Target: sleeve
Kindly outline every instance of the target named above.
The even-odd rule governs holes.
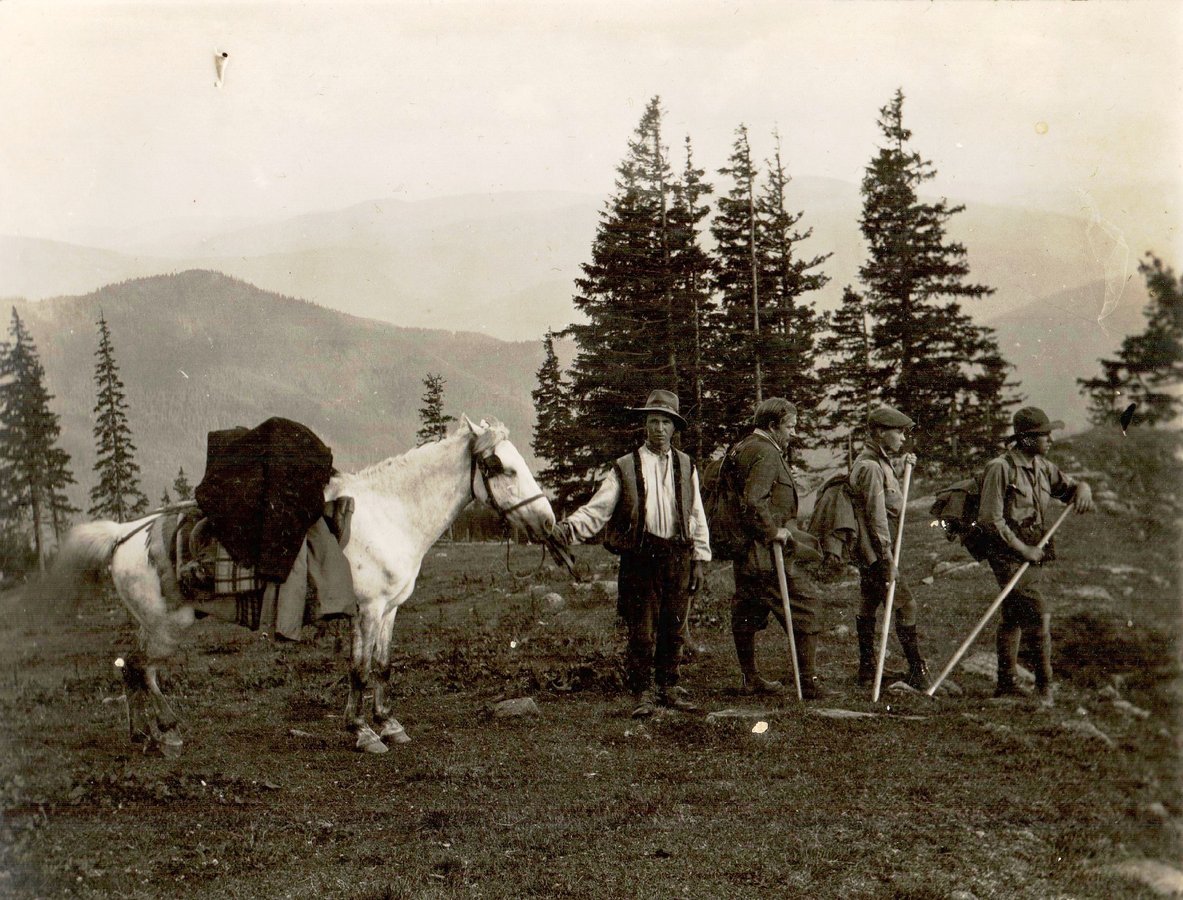
[[[745,471],[740,472],[743,478],[743,485],[740,495],[740,512],[744,531],[751,539],[767,543],[774,540],[779,529],[771,508],[772,487],[780,470],[781,461],[772,450],[757,453]]]
[[[1005,519],[1005,505],[1008,482],[1006,461],[997,459],[987,464],[983,475],[979,502],[978,521],[987,533],[1000,539],[1006,546],[1016,549],[1026,546],[1009,527]]]
[[[711,557],[709,529],[701,496],[697,468],[692,471],[692,482],[693,506],[690,517],[691,539],[694,545],[693,556],[694,560],[710,561]]]
[[[1050,488],[1050,492],[1053,497],[1066,503],[1071,501],[1076,491],[1078,484],[1077,480],[1065,474],[1053,463],[1045,458],[1044,462],[1047,466]]]
[[[621,492],[619,479],[614,466],[599,485],[594,495],[587,503],[570,514],[564,520],[571,528],[574,540],[584,542],[592,538],[601,531],[611,517],[620,498]]]
[[[868,536],[878,559],[890,559],[892,555],[891,550],[891,538],[886,507],[883,472],[877,464],[865,463],[856,463],[852,470],[850,478],[852,488],[862,504],[866,522],[869,530]]]

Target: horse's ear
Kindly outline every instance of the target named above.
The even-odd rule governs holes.
[[[462,413],[460,417],[460,420],[464,426],[468,428],[473,434],[477,434],[481,433],[482,429],[474,423],[472,421],[466,414]]]

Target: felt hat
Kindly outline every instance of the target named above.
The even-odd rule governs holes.
[[[643,406],[630,408],[630,411],[644,413],[661,413],[671,418],[674,422],[677,429],[682,430],[687,427],[687,421],[679,414],[679,400],[676,394],[668,390],[656,389],[650,393]]]
[[[914,427],[915,422],[907,416],[892,407],[883,405],[871,411],[868,415],[867,422],[868,426],[874,426],[893,429],[897,428],[906,429]]]
[[[1050,420],[1043,410],[1034,406],[1022,408],[1015,413],[1013,419],[1013,434],[1005,438],[1007,442],[1017,439],[1020,435],[1029,434],[1045,435],[1056,429],[1063,429],[1064,423],[1059,420]]]

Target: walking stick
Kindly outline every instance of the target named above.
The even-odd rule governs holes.
[[[1024,562],[1008,582],[964,641],[926,692],[929,696],[933,695],[942,682],[957,664],[984,627],[1030,566],[1030,562]],[[1069,505],[1063,511],[1053,525],[1036,546],[1043,549],[1054,533],[1066,518],[1073,506]]]
[[[774,541],[772,545],[772,552],[775,564],[785,617],[796,694],[799,701],[803,701],[803,696],[795,641],[782,545]]]
[[[888,641],[894,597],[898,578],[898,569],[901,550],[907,501],[913,464],[909,462],[905,464],[903,490],[903,503],[901,508],[893,554],[893,572],[897,573],[891,578],[885,603],[885,610],[882,633],[880,641],[872,692],[872,702],[878,703]]]

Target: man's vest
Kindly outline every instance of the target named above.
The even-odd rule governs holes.
[[[604,547],[614,553],[640,550],[645,529],[645,483],[640,474],[641,466],[639,449],[616,460],[613,465],[621,488],[620,498],[606,527]],[[671,447],[673,471],[676,488],[675,495],[677,533],[670,540],[691,546],[690,519],[694,503],[693,481],[694,464],[688,455]]]

